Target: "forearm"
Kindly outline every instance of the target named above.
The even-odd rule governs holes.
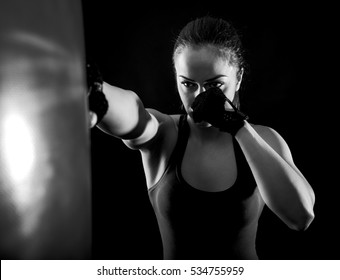
[[[104,83],[103,86],[103,91],[107,100],[108,100],[109,106],[108,110],[101,122],[99,123],[98,127],[107,133],[119,138],[128,139],[132,139],[139,136],[144,130],[147,124],[151,119],[150,114],[145,109],[139,97],[133,91],[126,90]]]
[[[266,142],[255,130],[249,123],[245,122],[245,126],[236,134],[236,138],[239,143],[252,171],[259,188],[259,190],[265,202],[271,210],[277,214],[286,224],[292,228],[298,229],[302,229],[309,225],[313,217],[314,194],[311,187],[307,181],[298,170],[293,163],[285,159]]]

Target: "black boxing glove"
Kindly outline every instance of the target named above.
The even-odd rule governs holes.
[[[96,64],[90,62],[86,64],[86,72],[88,92],[89,110],[93,112],[97,115],[97,120],[96,125],[100,122],[106,113],[108,109],[108,102],[103,92],[103,79],[99,70]]]
[[[248,120],[248,116],[243,113],[237,109],[234,105],[223,93],[221,89],[216,87],[213,87],[203,92],[196,97],[192,105],[193,112],[192,114],[194,122],[198,123],[204,121],[208,122],[213,126],[220,129],[221,131],[230,133],[234,137],[238,131],[244,124],[244,120]],[[233,111],[225,110],[225,102],[229,103],[233,109]]]

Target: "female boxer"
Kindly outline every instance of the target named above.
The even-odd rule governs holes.
[[[233,26],[223,20],[210,17],[204,17],[189,22],[181,31],[174,46],[173,59],[178,91],[186,112],[182,115],[166,115],[154,109],[145,109],[141,101],[134,92],[103,83],[103,90],[110,108],[97,126],[105,132],[122,139],[129,148],[141,151],[150,200],[156,215],[162,239],[164,259],[257,259],[255,241],[259,217],[265,204],[290,228],[296,230],[306,230],[314,218],[313,208],[315,197],[311,187],[294,163],[288,146],[282,137],[274,130],[268,127],[249,123],[246,115],[239,111],[238,95],[244,71],[241,42]]]

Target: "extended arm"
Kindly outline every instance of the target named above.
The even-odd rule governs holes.
[[[288,147],[284,140],[274,131],[266,127],[259,127],[255,130],[246,120],[244,125],[235,136],[240,145],[252,171],[259,188],[259,190],[265,202],[272,211],[277,215],[291,228],[297,230],[305,230],[310,224],[314,217],[313,208],[315,200],[314,192],[308,182],[294,164]]]
[[[123,139],[137,139],[141,137],[140,141],[146,141],[151,138],[156,134],[158,127],[157,120],[145,109],[143,104],[137,95],[132,91],[119,88],[108,84],[104,82],[103,85],[103,91],[109,104],[109,107],[107,112],[99,124],[98,127],[105,132],[113,136]]]

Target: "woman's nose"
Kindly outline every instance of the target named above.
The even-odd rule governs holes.
[[[202,86],[199,85],[195,93],[195,98],[201,93],[205,91],[206,89]]]

